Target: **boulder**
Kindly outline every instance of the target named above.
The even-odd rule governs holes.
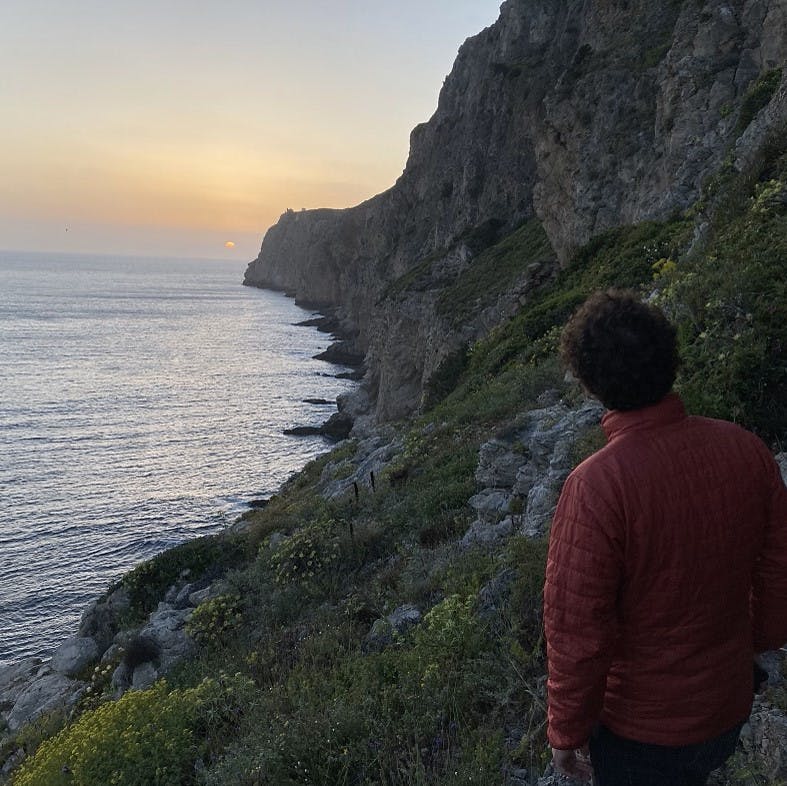
[[[118,627],[118,620],[130,607],[130,599],[127,589],[120,587],[107,596],[92,603],[84,612],[81,620],[78,633],[79,637],[89,637],[95,640],[100,651],[105,650],[112,642]]]
[[[74,681],[62,674],[54,673],[38,678],[19,695],[7,719],[8,728],[13,732],[17,731],[24,725],[31,722],[44,713],[60,708],[67,709],[74,705],[85,687],[85,683]]]
[[[412,604],[406,604],[397,608],[387,617],[375,620],[365,641],[365,649],[373,651],[380,651],[392,643],[395,633],[400,635],[421,622],[422,616],[420,610]]]
[[[330,363],[351,367],[357,367],[363,365],[365,354],[358,350],[355,344],[351,341],[346,340],[342,340],[333,343],[323,352],[314,356],[315,359],[323,360]]]
[[[406,604],[395,609],[386,619],[395,631],[400,634],[420,623],[422,616],[420,610],[415,606],[411,604]]]
[[[115,697],[118,698],[131,686],[132,676],[132,672],[124,661],[117,666],[112,675],[111,680],[111,684],[115,691]]]
[[[322,487],[321,495],[328,500],[336,500],[351,492],[355,483],[361,488],[372,490],[373,478],[375,486],[382,481],[380,476],[383,470],[401,449],[401,441],[389,434],[378,432],[359,441],[354,454],[349,460],[355,466],[350,475],[343,477],[336,477],[347,465],[347,461],[333,462],[326,465],[321,476],[320,483]]]
[[[321,427],[315,426],[298,426],[296,427],[288,428],[284,429],[282,433],[289,436],[320,436],[322,433]]]
[[[495,524],[489,523],[479,520],[474,521],[461,540],[462,545],[467,546],[478,543],[488,544],[503,540],[511,536],[514,531],[514,526],[512,516],[508,516],[500,522]]]
[[[19,662],[0,668],[0,711],[6,711],[11,709],[21,693],[37,678],[42,676],[50,671],[48,667],[43,665],[42,661],[37,658],[28,658]]]
[[[173,664],[194,651],[194,644],[185,631],[185,623],[193,610],[189,609],[180,610],[169,608],[161,608],[150,615],[148,623],[139,631],[139,635],[155,642],[159,649],[160,655],[161,672],[165,671]]]
[[[334,441],[340,441],[348,438],[353,425],[353,419],[347,412],[336,412],[322,425],[320,433],[326,437]]]
[[[465,536],[467,542],[482,539],[494,540],[507,534],[504,529],[483,531],[478,522],[496,526],[510,514],[514,514],[513,522],[516,529],[531,537],[540,537],[549,525],[563,484],[573,465],[573,447],[577,439],[600,420],[603,409],[597,401],[587,401],[574,409],[560,403],[523,413],[509,432],[483,444],[479,451],[479,462],[475,476],[479,485],[484,486],[468,503],[477,513],[478,519]]]
[[[477,513],[480,521],[491,524],[495,523],[508,512],[511,496],[508,490],[496,488],[487,488],[470,498],[468,503]]]
[[[479,485],[487,487],[512,487],[517,479],[517,474],[525,459],[522,453],[513,451],[511,443],[505,442],[499,439],[494,439],[483,444],[479,451],[479,464],[475,474],[476,481]]]
[[[158,673],[155,667],[152,663],[148,662],[136,667],[131,678],[131,688],[135,690],[144,690],[153,685],[158,678]]]
[[[72,637],[59,646],[52,657],[51,666],[54,671],[71,677],[76,676],[99,658],[99,649],[95,640],[91,637]]]
[[[190,597],[195,591],[195,586],[191,583],[186,583],[178,592],[171,604],[177,609],[183,609],[190,605]]]

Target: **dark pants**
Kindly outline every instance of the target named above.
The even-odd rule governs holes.
[[[743,723],[707,742],[679,747],[672,747],[641,743],[618,736],[603,726],[599,726],[590,739],[590,752],[597,786],[703,786],[706,782],[710,772],[719,767],[734,752]]]

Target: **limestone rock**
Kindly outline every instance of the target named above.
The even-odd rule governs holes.
[[[0,779],[5,778],[24,761],[27,755],[23,748],[16,748],[6,760],[0,769]]]
[[[122,614],[128,610],[130,606],[129,594],[125,588],[120,587],[107,596],[92,603],[84,612],[80,623],[78,635],[82,637],[89,637],[94,639],[100,651],[105,650],[111,643],[117,631],[118,621]]]
[[[182,609],[187,607],[190,603],[190,597],[196,590],[195,586],[191,583],[187,583],[179,590],[172,601],[172,605],[177,609]]]
[[[587,782],[559,774],[555,773],[550,766],[546,774],[537,781],[537,786],[587,786]]]
[[[497,522],[508,511],[511,495],[507,490],[494,488],[488,488],[481,491],[471,498],[468,503],[477,513],[481,522],[491,524]]]
[[[135,690],[144,690],[153,685],[158,678],[158,672],[153,664],[148,662],[140,665],[134,669],[131,679],[131,688]]]
[[[150,615],[149,621],[139,632],[139,636],[150,639],[159,647],[161,670],[165,671],[176,662],[194,652],[194,642],[187,636],[184,625],[191,613],[191,609],[180,610],[164,607]]]
[[[787,452],[782,452],[775,456],[776,460],[779,465],[784,482],[787,484]]]
[[[96,661],[99,656],[99,650],[96,641],[90,637],[72,637],[59,646],[52,657],[51,666],[54,671],[72,677],[76,676],[88,666]]]
[[[394,634],[402,634],[421,622],[422,616],[420,610],[411,604],[406,604],[399,607],[386,617],[376,620],[366,638],[365,645],[368,650],[381,650],[390,644],[393,640]]]
[[[84,687],[84,683],[74,681],[62,674],[55,673],[40,677],[31,684],[19,695],[6,721],[9,729],[14,732],[44,713],[60,707],[66,709],[72,706],[76,702]]]
[[[395,631],[400,634],[420,623],[422,616],[420,610],[415,606],[411,604],[406,604],[396,608],[386,619]]]
[[[355,484],[365,492],[373,491],[372,486],[382,482],[381,472],[401,450],[401,440],[386,430],[378,430],[359,442],[353,456],[343,462],[327,464],[322,473],[320,483],[322,496],[329,500],[336,500],[352,493]],[[349,463],[350,473],[346,472]]]
[[[749,719],[749,732],[744,739],[744,749],[758,761],[765,769],[766,774],[770,783],[777,783],[787,779],[787,716],[782,712],[770,706],[759,697],[756,697],[753,709]]]
[[[115,692],[115,697],[118,698],[131,686],[132,676],[133,673],[125,662],[121,662],[114,671],[111,678],[111,684]]]
[[[517,478],[517,474],[523,462],[523,454],[512,451],[511,444],[499,439],[494,439],[481,445],[479,453],[479,465],[475,474],[476,481],[479,485],[487,487],[513,487]]]
[[[477,543],[489,544],[499,541],[504,540],[512,535],[515,529],[512,517],[508,516],[501,521],[495,524],[486,523],[480,520],[473,522],[461,540],[462,545],[467,546]]]
[[[487,618],[495,616],[504,600],[509,596],[511,587],[516,578],[516,570],[509,568],[502,571],[490,581],[482,587],[478,594],[478,613],[481,618]]]
[[[357,349],[353,341],[343,340],[332,343],[325,351],[315,356],[315,359],[318,359],[335,364],[352,367],[356,367],[362,365],[364,360],[364,354]]]
[[[206,586],[199,589],[195,589],[188,597],[188,606],[192,607],[196,607],[207,600],[211,599],[228,592],[228,588],[226,582],[220,580],[213,582]],[[188,608],[184,608],[185,613],[187,618],[190,611]]]
[[[322,434],[321,427],[315,426],[297,426],[283,429],[282,434],[289,436],[319,436]]]
[[[44,666],[41,660],[37,658],[28,658],[16,663],[0,668],[0,712],[10,710],[21,693],[37,678],[51,671],[48,666]]]
[[[347,438],[350,434],[353,424],[353,420],[349,414],[344,412],[339,412],[331,415],[321,428],[321,434],[333,441],[340,441]]]
[[[124,651],[122,647],[117,643],[113,643],[102,655],[100,661],[101,664],[105,664],[117,661],[121,659]]]
[[[561,403],[524,413],[508,434],[496,438],[482,445],[479,451],[479,463],[475,476],[479,484],[493,484],[481,489],[468,503],[479,517],[465,536],[464,542],[492,540],[509,534],[507,528],[511,525],[524,534],[533,537],[543,534],[552,517],[563,482],[572,468],[572,448],[578,438],[600,420],[603,410],[599,402],[588,400],[574,410]],[[483,526],[489,529],[484,535]]]

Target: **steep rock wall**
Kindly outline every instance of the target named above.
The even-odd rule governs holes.
[[[655,5],[642,0],[505,0],[497,23],[465,42],[444,85],[433,118],[412,130],[410,156],[402,176],[391,189],[351,209],[287,212],[265,236],[260,254],[247,270],[245,284],[283,288],[304,301],[335,307],[357,324],[359,348],[367,353],[367,385],[380,420],[401,417],[418,406],[425,382],[448,352],[482,334],[495,319],[488,313],[458,331],[435,313],[436,292],[450,276],[459,274],[477,249],[466,238],[480,227],[489,227],[500,237],[534,215],[539,218],[561,263],[596,233],[621,224],[663,218],[692,204],[742,131],[739,109],[757,77],[784,64],[787,35],[786,0],[673,0]],[[426,261],[436,268],[427,286],[400,287],[392,298],[389,286]],[[784,112],[767,110],[757,118],[760,137],[784,121]],[[521,290],[501,299],[496,315],[503,319],[521,299]]]

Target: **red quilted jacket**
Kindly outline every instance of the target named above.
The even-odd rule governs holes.
[[[757,437],[728,422],[687,416],[680,398],[672,393],[655,406],[631,412],[608,411],[602,422],[609,443],[574,470],[565,483],[552,524],[545,590],[545,622],[549,670],[549,739],[552,746],[563,750],[582,746],[598,721],[623,737],[657,745],[682,745],[709,740],[747,717],[752,704],[752,653],[780,647],[787,641],[787,491],[771,453]]]

